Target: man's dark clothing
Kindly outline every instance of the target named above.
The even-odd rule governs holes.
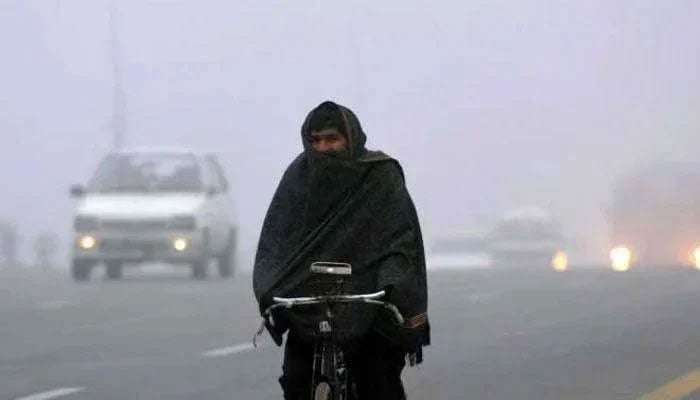
[[[271,305],[273,296],[294,297],[324,294],[323,277],[310,275],[309,266],[316,261],[344,262],[352,264],[352,273],[346,284],[346,294],[370,293],[385,289],[389,294],[386,300],[396,305],[407,320],[403,325],[396,324],[388,314],[371,307],[337,306],[334,332],[340,335],[339,340],[351,343],[364,343],[366,337],[379,334],[401,352],[417,354],[417,362],[421,361],[421,348],[431,342],[427,314],[427,287],[422,237],[415,207],[406,188],[402,169],[397,161],[383,153],[368,151],[365,147],[366,137],[356,116],[349,109],[327,101],[309,113],[303,125],[301,134],[304,150],[286,170],[272,200],[263,224],[253,273],[253,287],[261,312]],[[326,111],[335,109],[348,142],[347,157],[337,158],[313,151],[309,125],[318,109]],[[316,333],[320,310],[309,307],[301,311],[274,314],[276,325],[266,327],[279,346],[282,342],[282,335],[289,329],[291,335],[310,341]],[[379,362],[372,352],[366,352],[366,357],[374,357],[370,364]],[[293,340],[290,352],[296,354]],[[296,362],[291,361],[284,364],[294,366]]]
[[[373,332],[360,339],[361,341],[345,348],[344,352],[349,372],[349,378],[355,385],[355,391],[349,388],[349,400],[370,400],[374,399],[391,400],[402,400],[406,398],[400,375],[405,365],[403,350],[393,345],[384,338]],[[310,385],[312,371],[313,353],[313,344],[305,342],[293,335],[289,335],[286,342],[283,367],[283,375],[278,379],[284,391],[285,400],[308,400],[312,392]]]

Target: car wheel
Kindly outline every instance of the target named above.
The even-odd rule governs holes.
[[[192,278],[199,280],[202,280],[206,278],[208,274],[209,260],[210,259],[209,254],[209,234],[206,230],[204,234],[204,239],[202,245],[202,253],[197,261],[193,262],[191,266],[192,270]]]
[[[82,260],[72,260],[71,272],[72,278],[76,281],[85,281],[89,279],[92,267],[92,263]]]
[[[121,279],[122,275],[123,264],[120,262],[115,261],[111,261],[106,264],[106,274],[108,279],[112,280],[116,280]]]
[[[236,238],[236,232],[232,229],[229,234],[227,245],[222,255],[217,258],[217,264],[220,277],[224,278],[228,278],[232,276],[235,269]]]
[[[192,271],[192,278],[200,280],[206,279],[208,272],[208,257],[206,260],[202,260],[195,262],[191,265]]]

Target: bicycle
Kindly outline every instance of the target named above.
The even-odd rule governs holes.
[[[324,305],[324,319],[318,321],[316,335],[314,339],[314,348],[311,389],[311,400],[348,400],[349,391],[353,389],[349,386],[347,368],[343,351],[335,335],[333,306],[342,303],[357,303],[383,307],[391,312],[396,322],[403,325],[404,319],[397,307],[390,303],[379,300],[387,296],[384,290],[375,293],[350,295],[338,294],[333,294],[305,297],[294,297],[290,298],[278,297],[273,298],[274,303],[265,310],[262,315],[263,320],[253,340],[253,345],[257,347],[256,338],[262,334],[267,323],[274,327],[273,311],[277,309],[291,309],[295,307],[314,305]],[[345,281],[343,277],[351,275],[353,267],[345,263],[318,262],[311,264],[311,273],[336,276],[336,293],[342,293],[343,285]]]

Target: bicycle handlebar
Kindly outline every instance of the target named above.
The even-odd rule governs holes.
[[[337,300],[356,300],[363,299],[376,300],[382,298],[386,295],[386,292],[383,290],[375,293],[354,295],[333,295],[325,296],[303,297],[289,298],[277,297],[273,297],[273,301],[276,303],[283,303],[286,305],[298,303],[305,303],[311,301],[317,301],[321,302]]]
[[[335,295],[289,298],[277,297],[273,297],[274,304],[270,306],[263,312],[261,325],[253,339],[254,346],[257,347],[256,341],[257,336],[261,335],[265,328],[265,324],[268,320],[273,327],[275,322],[270,319],[271,312],[278,308],[290,308],[298,306],[311,305],[327,303],[361,303],[374,305],[383,307],[391,312],[395,320],[401,326],[406,321],[396,306],[390,303],[378,300],[385,296],[386,292],[383,290],[375,293],[354,295]]]

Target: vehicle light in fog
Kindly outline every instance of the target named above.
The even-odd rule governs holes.
[[[557,271],[562,272],[567,270],[568,268],[568,258],[565,252],[559,251],[553,256],[552,261],[552,268]]]
[[[693,252],[693,264],[696,269],[700,269],[700,247],[696,247]]]
[[[629,270],[631,262],[631,252],[628,248],[624,247],[617,247],[612,249],[610,253],[611,265],[613,270],[623,272]]]
[[[97,242],[95,238],[91,236],[87,235],[89,236],[84,236],[80,237],[78,243],[80,247],[81,248],[85,250],[89,250],[94,248],[96,246]]]
[[[189,244],[186,238],[177,238],[173,240],[173,248],[177,251],[181,252],[186,250]]]

